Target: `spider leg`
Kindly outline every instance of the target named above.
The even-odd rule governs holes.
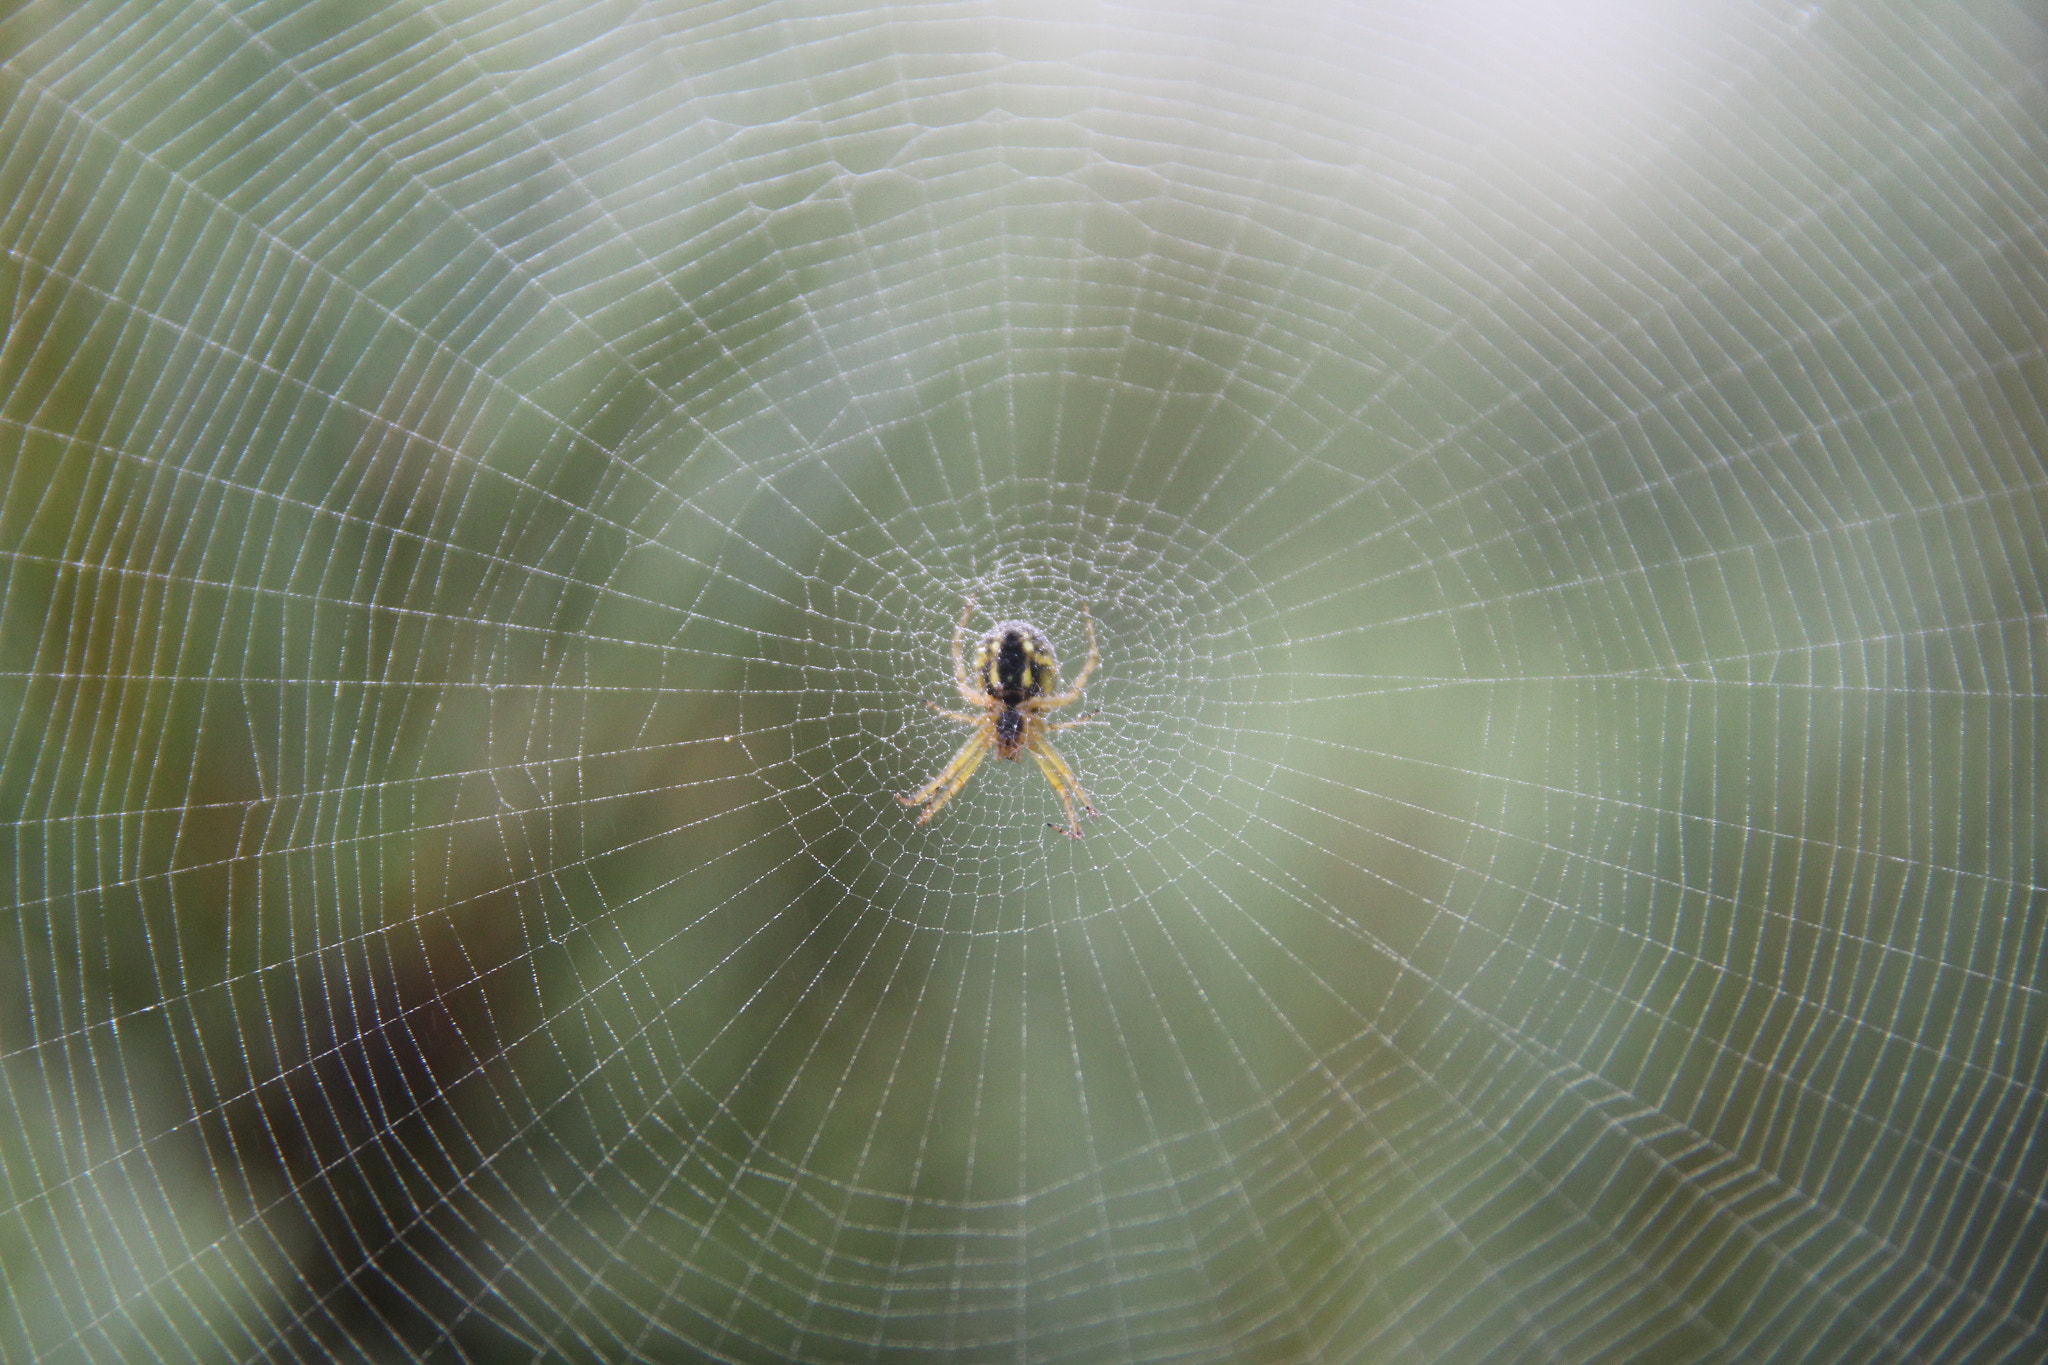
[[[956,689],[963,699],[975,704],[985,704],[985,699],[975,692],[970,685],[962,653],[962,639],[977,604],[973,597],[969,596],[952,638],[951,649]]]
[[[1086,604],[1082,604],[1090,645],[1089,654],[1074,682],[1069,688],[1053,697],[1039,699],[1039,708],[1043,710],[1064,706],[1078,699],[1088,679],[1099,663],[1099,657],[1095,624]]]
[[[966,724],[980,724],[986,717],[986,710],[980,715],[947,710],[932,702],[927,701],[928,707],[936,713],[947,718]]]
[[[1081,716],[1067,720],[1046,723],[1044,727],[1048,731],[1065,729],[1093,722],[1099,717],[1099,711],[1092,711]]]
[[[1040,769],[1059,797],[1067,818],[1065,826],[1050,826],[1075,839],[1082,838],[1077,811],[1092,817],[1099,814],[1089,801],[1071,768],[1043,735],[1035,735],[1026,743]]]
[[[984,727],[970,736],[943,769],[914,794],[897,796],[898,801],[908,807],[924,807],[916,822],[922,824],[929,820],[970,778],[990,748],[991,739]]]

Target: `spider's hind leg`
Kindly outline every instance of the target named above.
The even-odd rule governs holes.
[[[951,644],[951,651],[956,689],[964,700],[981,705],[985,698],[975,692],[970,683],[963,656],[962,640],[977,605],[976,600],[970,596],[956,625]]]

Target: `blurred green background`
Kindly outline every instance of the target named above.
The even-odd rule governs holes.
[[[2030,1361],[2048,1354],[2040,668],[2047,651],[2048,41],[2032,7],[1458,1],[1403,5],[16,5],[0,17],[0,403],[5,944],[0,981],[0,1359]],[[1071,677],[1098,622],[1092,722],[1059,740],[1104,814],[1071,843],[1038,776],[994,763],[927,826],[896,804],[954,751],[949,641],[967,597],[1045,628]]]

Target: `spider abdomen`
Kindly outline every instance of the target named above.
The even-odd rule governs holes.
[[[1057,664],[1049,640],[1039,628],[1020,619],[1000,623],[987,633],[976,652],[976,680],[988,696],[1011,709],[1057,689]]]

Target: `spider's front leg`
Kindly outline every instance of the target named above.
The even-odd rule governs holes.
[[[1092,805],[1072,769],[1041,732],[1026,743],[1036,762],[1061,802],[1067,821],[1066,826],[1048,825],[1075,839],[1082,838],[1077,812],[1093,817],[1099,813]]]
[[[987,725],[977,723],[977,728],[940,772],[915,793],[896,797],[906,807],[923,807],[916,823],[925,824],[968,781],[990,748],[991,741]]]

